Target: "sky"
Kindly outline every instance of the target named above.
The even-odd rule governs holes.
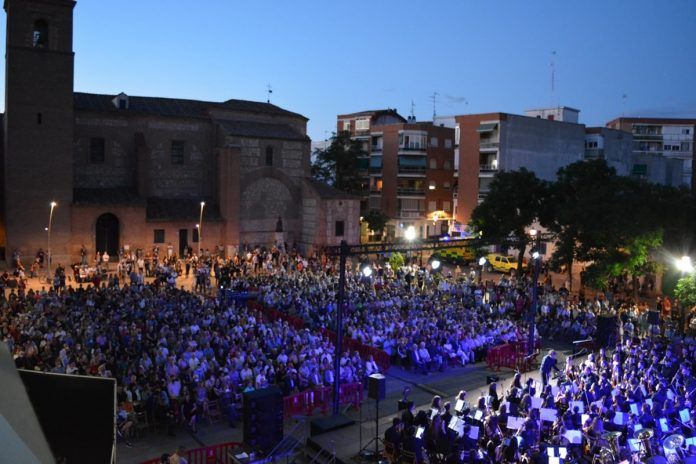
[[[600,126],[617,116],[696,117],[696,10],[693,0],[611,0],[389,1],[217,0],[78,0],[74,12],[75,91],[171,97],[221,101],[231,98],[266,101],[268,84],[272,87],[271,102],[309,117],[308,133],[315,142],[327,138],[336,127],[336,115],[370,109],[395,108],[404,116],[410,115],[412,101],[417,120],[433,119],[432,93],[437,92],[436,113],[442,115],[501,111],[521,114],[527,108],[564,105],[580,109],[580,123]],[[554,90],[551,85],[552,53],[556,52]],[[0,38],[5,38],[3,19]]]

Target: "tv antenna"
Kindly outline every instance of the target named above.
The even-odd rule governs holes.
[[[624,116],[625,118],[626,112],[626,107],[628,95],[625,93],[623,93],[622,96],[622,116]]]
[[[267,91],[267,103],[270,103],[270,99],[271,95],[273,92],[272,88],[270,83],[268,83],[266,87]]]
[[[551,92],[552,100],[556,100],[555,95],[555,77],[556,65],[555,61],[556,55],[556,51],[552,51],[551,56],[550,66],[551,70]],[[556,102],[552,102],[552,104],[554,103]]]
[[[413,100],[411,102],[411,111],[410,113],[412,120],[415,120],[415,111],[414,113],[415,108],[415,104]]]
[[[435,91],[434,91],[432,95],[430,97],[433,103],[433,121],[435,120],[436,116],[436,110],[437,98],[439,95],[439,93]]]

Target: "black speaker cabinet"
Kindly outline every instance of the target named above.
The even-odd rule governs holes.
[[[281,391],[276,386],[245,393],[243,397],[243,442],[252,449],[264,453],[270,452],[283,438],[283,399]]]
[[[658,325],[659,323],[659,312],[655,311],[648,311],[648,313],[647,320],[650,325]]]
[[[380,401],[385,399],[386,388],[386,379],[384,375],[380,374],[373,374],[368,377],[368,398],[374,399]]]

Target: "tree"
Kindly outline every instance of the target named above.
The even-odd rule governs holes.
[[[381,212],[372,210],[364,219],[367,224],[369,230],[370,230],[381,236],[390,218],[385,214]]]
[[[691,275],[680,278],[676,286],[674,292],[675,297],[679,299],[681,305],[684,310],[688,310],[696,306],[696,275]]]
[[[498,244],[507,247],[514,246],[519,250],[518,263],[518,270],[521,270],[523,257],[529,240],[527,229],[538,218],[541,207],[541,203],[546,194],[547,187],[546,183],[538,179],[534,173],[523,168],[518,171],[503,171],[498,173],[491,182],[489,191],[482,203],[475,208],[472,214],[471,223],[474,228],[482,233],[484,237],[501,238]]]
[[[600,159],[573,163],[559,170],[557,180],[550,190],[551,194],[545,199],[541,213],[542,223],[556,233],[557,238],[556,249],[552,257],[552,267],[566,266],[572,286],[572,266],[575,261],[590,263],[585,275],[591,283],[599,288],[605,288],[610,277],[628,273],[635,278],[649,266],[651,252],[662,243],[662,233],[659,221],[655,221],[656,203],[651,193],[650,185],[630,178],[617,176],[615,170]]]
[[[358,171],[362,168],[367,169],[367,164],[362,167],[361,163],[367,163],[367,154],[363,151],[361,142],[352,139],[348,131],[333,135],[331,143],[327,148],[315,150],[311,167],[312,176],[316,179],[330,185],[339,190],[350,193],[359,193],[368,187],[361,180]]]
[[[405,260],[403,255],[399,252],[393,252],[389,259],[389,263],[391,267],[395,272],[399,269],[404,266]]]

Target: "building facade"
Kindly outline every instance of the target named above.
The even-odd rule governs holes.
[[[559,168],[584,158],[584,126],[573,122],[566,122],[554,112],[549,111],[545,118],[538,114],[523,116],[506,113],[493,113],[462,115],[440,118],[435,122],[455,126],[456,163],[457,177],[455,220],[459,227],[467,224],[475,207],[485,198],[496,173],[502,170],[517,170],[525,168],[535,173],[542,180],[554,180]],[[573,116],[572,110],[561,106],[560,115]],[[532,110],[538,112],[543,110]]]
[[[0,238],[7,254],[18,251],[28,259],[40,248],[50,247],[54,263],[74,261],[83,245],[92,253],[107,251],[113,256],[121,248],[151,249],[154,245],[171,246],[178,252],[197,247],[200,238],[203,249],[221,248],[230,254],[243,245],[268,245],[279,242],[304,248],[359,241],[359,200],[310,180],[310,141],[306,134],[306,117],[267,103],[233,100],[218,102],[73,92],[72,14],[75,2],[66,0],[9,0],[4,3],[7,14],[6,103],[3,121],[3,205]],[[52,201],[56,203],[51,219],[50,244],[47,229]]]
[[[437,126],[429,122],[416,122],[414,118],[403,119],[394,109],[338,115],[338,130],[348,130],[354,138],[363,141],[366,158],[368,188],[363,199],[363,216],[378,210],[390,217],[386,233],[388,238],[398,238],[403,236],[408,227],[413,226],[421,238],[441,235],[447,233],[453,219],[454,157],[454,132],[452,128]],[[363,225],[363,238],[368,241],[382,238],[371,233]]]
[[[674,178],[673,185],[685,186],[692,189],[696,188],[696,180],[694,176],[693,163],[696,147],[694,143],[694,133],[696,129],[696,119],[658,118],[625,118],[621,117],[608,122],[606,126],[612,129],[620,130],[632,134],[633,140],[632,152],[635,160],[632,169],[633,175],[644,178],[659,177],[671,175],[673,168],[664,169],[664,160],[681,160],[682,164],[681,180]],[[666,163],[674,166],[679,163]]]

